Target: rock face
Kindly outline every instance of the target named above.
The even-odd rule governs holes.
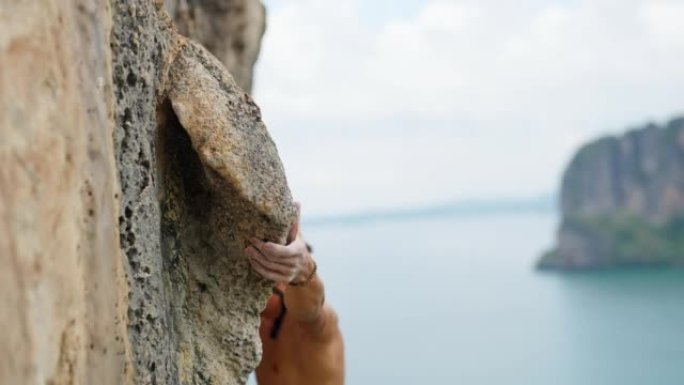
[[[213,48],[237,72],[242,85],[251,85],[251,71],[263,29],[263,8],[256,0],[212,2],[113,0],[107,5],[91,0],[44,0],[36,2],[13,2],[0,6],[0,120],[2,127],[0,146],[0,260],[5,267],[0,274],[0,319],[0,382],[15,384],[43,383],[58,384],[242,384],[259,361],[258,317],[269,293],[269,284],[252,273],[242,253],[246,238],[253,235],[282,242],[295,214],[278,154],[250,97],[234,81],[230,73],[207,50],[179,34],[165,9],[202,29],[222,17],[206,42],[241,42]],[[221,13],[216,10],[242,4],[244,12]],[[202,18],[179,10],[210,9]],[[261,19],[246,10],[261,10]]]
[[[543,256],[538,266],[544,268],[578,269],[627,265],[668,265],[684,263],[684,118],[673,120],[661,127],[652,124],[629,132],[623,136],[602,138],[581,148],[564,174],[561,195],[561,202],[563,219],[559,230],[557,247]]]
[[[126,285],[118,237],[118,189],[112,143],[112,121],[113,103],[108,9],[102,2],[86,0],[69,2],[55,0],[29,2],[9,1],[0,5],[0,232],[0,384],[131,384],[130,348],[126,325]]]

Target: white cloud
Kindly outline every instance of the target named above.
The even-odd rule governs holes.
[[[656,1],[642,4],[638,10],[638,17],[642,24],[649,39],[658,52],[665,50],[669,51],[681,60],[684,56],[684,23],[684,1]]]
[[[654,118],[663,119],[684,109],[684,71],[680,70],[684,54],[684,1],[601,0],[546,1],[428,0],[413,15],[388,18],[367,16],[360,0],[282,0],[270,8],[269,25],[258,67],[255,95],[283,156],[294,191],[315,213],[385,206],[417,204],[477,196],[534,194],[554,190],[564,165],[577,145],[593,136]],[[363,20],[379,20],[378,25],[370,25]]]
[[[462,34],[475,22],[479,14],[479,8],[469,4],[447,1],[434,1],[427,4],[423,10],[419,15],[416,24],[428,31],[451,34]]]

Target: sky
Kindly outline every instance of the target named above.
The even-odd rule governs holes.
[[[267,0],[267,30],[256,67],[254,96],[281,155],[294,196],[308,214],[330,214],[413,207],[459,201],[513,199],[557,193],[563,169],[581,144],[605,134],[615,134],[651,121],[662,123],[684,111],[684,0],[562,0],[495,1],[491,0]]]

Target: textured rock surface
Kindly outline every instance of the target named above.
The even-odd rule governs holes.
[[[631,131],[623,136],[603,138],[585,146],[577,153],[564,175],[562,189],[562,207],[563,221],[559,230],[557,247],[542,258],[539,266],[554,268],[587,268],[634,264],[682,264],[684,258],[684,119],[674,119],[662,128],[652,124],[643,128]]]
[[[4,1],[0,10],[0,266],[0,384],[127,384],[130,374],[125,322],[126,296],[117,230],[117,187],[112,146],[112,96],[109,42],[110,15],[105,4],[93,0],[69,1],[56,0],[35,2]]]
[[[225,64],[239,86],[246,91],[251,92],[253,75],[253,68],[259,53],[261,41],[265,28],[265,11],[263,6],[259,1],[251,0],[166,0],[167,8],[173,16],[181,34],[190,37],[204,46]]]
[[[293,213],[292,201],[275,146],[260,118],[261,114],[249,95],[236,86],[231,76],[223,67],[219,61],[199,45],[190,41],[183,41],[182,46],[171,66],[169,77],[169,99],[174,112],[180,123],[191,139],[192,145],[205,169],[207,188],[214,191],[217,196],[216,205],[230,204],[228,212],[240,220],[231,226],[239,225],[241,242],[247,244],[245,236],[256,235],[276,241],[289,226]]]
[[[167,69],[174,36],[170,21],[163,13],[159,3],[155,4],[149,1],[123,1],[112,1],[113,23],[111,41],[115,106],[115,153],[121,188],[119,220],[120,230],[120,244],[125,256],[125,263],[129,289],[128,329],[134,352],[133,356],[138,384],[178,384],[176,354],[177,338],[169,305],[172,287],[166,275],[160,237],[161,214],[159,200],[158,166],[155,145],[157,134],[157,111],[158,99],[163,91],[163,74]]]
[[[178,34],[164,8],[175,10],[181,1],[111,0],[108,5],[88,0],[45,0],[36,2],[4,2],[0,8],[0,120],[2,127],[0,146],[0,258],[6,268],[0,272],[0,305],[13,311],[0,312],[0,383],[101,384],[241,384],[258,362],[260,348],[257,336],[258,315],[267,298],[269,285],[251,272],[242,252],[245,237],[252,234],[281,241],[295,216],[282,167],[255,105],[214,57]],[[252,19],[243,19],[244,28],[218,30],[228,33],[252,28]],[[230,46],[236,56],[246,50],[237,43]],[[256,30],[263,30],[263,19],[255,25]],[[243,4],[261,7],[255,0]]]

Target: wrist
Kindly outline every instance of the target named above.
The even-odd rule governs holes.
[[[316,274],[317,266],[311,254],[307,251],[305,255],[305,259],[303,267],[297,275],[290,281],[290,285],[297,286],[303,285],[309,282],[313,277]]]

